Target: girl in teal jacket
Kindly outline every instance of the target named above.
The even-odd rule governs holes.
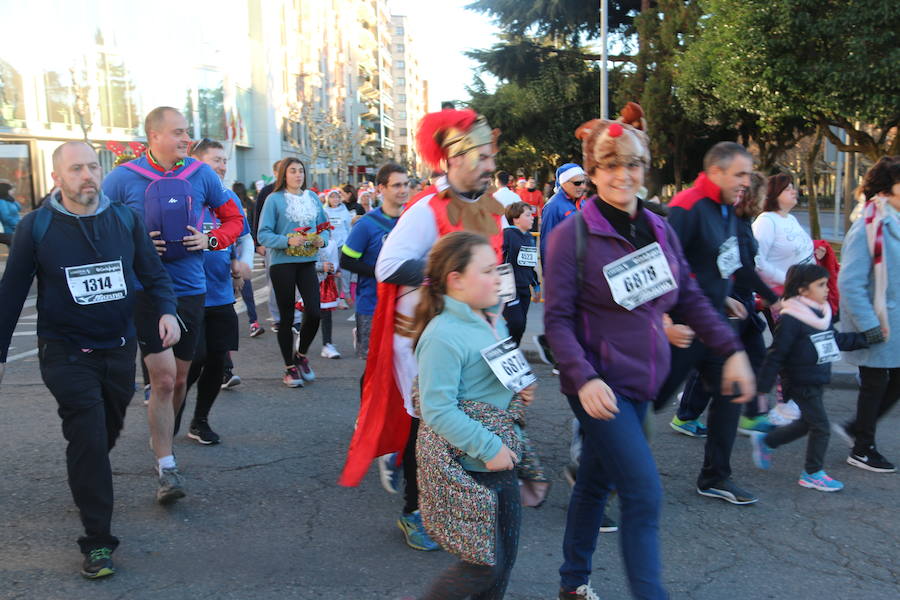
[[[514,393],[503,385],[481,352],[510,337],[498,306],[499,278],[496,255],[485,238],[471,233],[456,232],[439,239],[429,256],[423,295],[416,312],[416,329],[419,333],[415,350],[419,368],[419,388],[421,420],[417,449],[421,508],[425,526],[446,549],[462,559],[443,572],[433,583],[423,599],[503,598],[516,557],[521,515],[520,493],[515,470],[520,454],[519,433],[508,410]],[[474,492],[473,501],[453,504],[455,494],[465,494],[453,486],[444,488],[431,470],[458,469],[457,476],[467,481]],[[472,532],[471,540],[464,540],[466,524],[479,519],[486,525]],[[533,396],[533,386],[518,393],[527,404]],[[473,556],[491,557],[476,561]]]

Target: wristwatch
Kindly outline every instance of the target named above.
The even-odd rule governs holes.
[[[208,247],[213,250],[217,249],[219,245],[219,241],[215,236],[209,235],[208,236]]]

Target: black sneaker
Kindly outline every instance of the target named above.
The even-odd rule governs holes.
[[[192,421],[187,437],[191,438],[204,445],[220,444],[220,436],[211,429],[207,421]]]
[[[892,473],[896,471],[895,465],[890,462],[879,453],[874,445],[862,451],[853,450],[847,459],[847,463],[862,469],[882,473]]]
[[[541,334],[533,337],[533,341],[537,347],[540,359],[545,363],[554,367],[556,366],[556,362],[549,344],[545,335]]]
[[[115,571],[111,557],[112,550],[106,547],[103,547],[92,550],[85,554],[85,558],[82,566],[81,575],[87,579],[96,579],[113,575]]]
[[[737,505],[746,505],[756,503],[759,498],[735,485],[729,478],[711,486],[704,488],[697,487],[697,492],[701,495],[714,498],[718,498]]]
[[[591,588],[590,584],[585,584],[580,586],[575,591],[569,591],[562,589],[560,589],[558,597],[559,600],[600,600],[595,591]]]
[[[619,528],[617,522],[606,514],[604,514],[602,518],[599,530],[600,533],[610,533],[617,532]]]
[[[241,383],[241,379],[238,375],[234,375],[231,371],[226,371],[223,378],[223,382],[220,389],[227,389],[235,387]]]

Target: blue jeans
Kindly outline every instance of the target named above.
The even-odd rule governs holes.
[[[609,491],[615,487],[620,497],[621,517],[619,535],[626,572],[633,597],[643,600],[663,600],[669,597],[661,582],[661,564],[659,534],[659,519],[662,496],[662,489],[657,469],[641,423],[650,404],[633,402],[617,395],[619,412],[611,421],[596,420],[586,414],[577,396],[566,396],[580,424],[584,437],[580,464],[569,504],[563,547],[564,562],[560,570],[562,588],[570,592],[589,581],[600,524]]]
[[[250,280],[246,280],[243,285],[241,291],[241,295],[244,301],[247,310],[248,320],[251,324],[258,321],[258,319],[252,283]]]

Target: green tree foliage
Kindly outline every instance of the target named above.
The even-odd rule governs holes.
[[[900,137],[891,132],[900,122],[900,79],[896,73],[900,58],[900,2],[846,0],[702,0],[701,5],[707,15],[701,22],[699,31],[679,62],[675,83],[679,96],[687,104],[699,99],[694,108],[716,104],[725,112],[755,116],[758,136],[788,135],[793,125],[805,122],[819,125],[822,132],[841,149],[862,153],[873,160],[883,155],[900,153]],[[852,142],[845,145],[827,128],[830,124],[847,130]]]

